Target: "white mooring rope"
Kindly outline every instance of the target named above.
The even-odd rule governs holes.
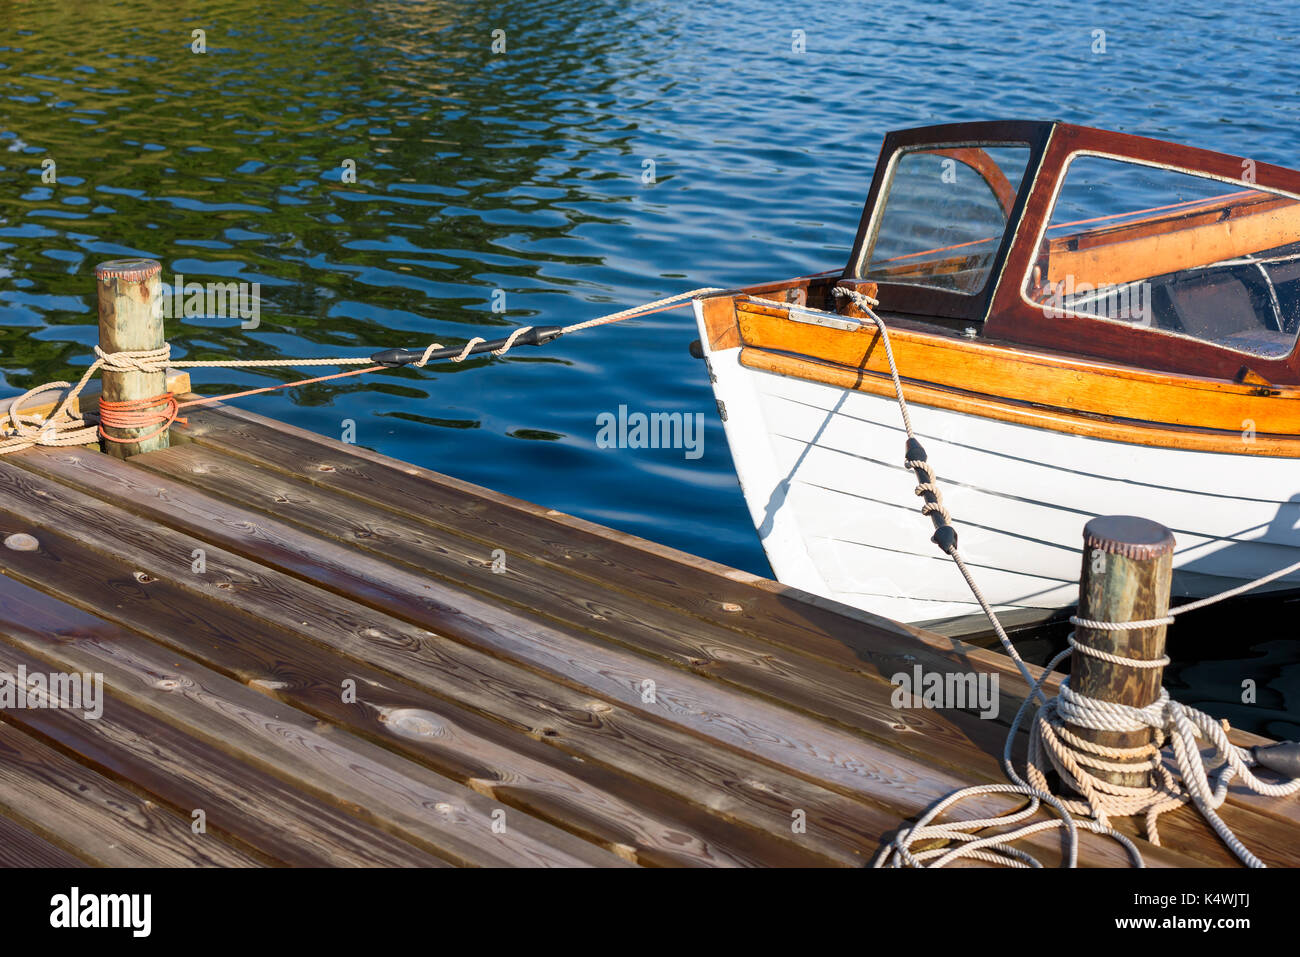
[[[38,446],[59,447],[92,445],[100,440],[97,426],[86,422],[82,414],[70,408],[94,374],[100,371],[161,373],[170,368],[257,368],[372,365],[376,360],[370,356],[252,360],[171,360],[169,343],[157,349],[106,353],[98,346],[94,347],[96,358],[74,387],[63,381],[46,383],[29,390],[11,402],[6,419],[0,419],[0,455]],[[663,309],[701,295],[722,291],[713,287],[704,287],[563,327],[558,334],[565,335]],[[53,411],[47,416],[21,411],[30,400],[44,393],[57,390],[67,390]],[[535,327],[525,326],[514,329],[500,347],[490,351],[493,356],[502,356],[511,349],[519,338]],[[459,354],[447,358],[454,363],[464,362],[475,346],[486,341],[483,337],[474,337],[465,344]],[[432,342],[424,350],[421,358],[411,363],[418,368],[426,367],[435,351],[445,348],[441,343]]]
[[[940,867],[964,857],[1012,867],[1041,867],[1040,861],[1012,844],[1041,831],[1062,828],[1067,832],[1066,866],[1077,866],[1078,827],[1114,838],[1124,846],[1136,866],[1145,866],[1136,844],[1110,826],[1110,817],[1145,815],[1147,838],[1159,846],[1157,819],[1160,814],[1191,802],[1235,855],[1250,867],[1266,866],[1236,836],[1217,814],[1235,777],[1262,796],[1283,797],[1300,792],[1300,777],[1279,785],[1261,781],[1250,770],[1256,763],[1249,752],[1230,743],[1227,723],[1172,700],[1163,687],[1156,702],[1142,709],[1080,695],[1064,678],[1055,697],[1047,699],[1041,688],[1062,660],[1074,651],[1127,667],[1152,668],[1167,666],[1169,659],[1139,660],[1095,649],[1069,637],[1070,647],[1055,656],[1035,680],[961,557],[954,535],[944,550],[953,559],[1008,654],[1031,687],[1013,721],[1004,746],[1002,765],[1012,784],[975,786],[955,791],[926,810],[912,827],[904,827],[874,862],[874,866]],[[1173,610],[1165,618],[1117,623],[1070,618],[1073,625],[1111,632],[1172,624],[1176,615],[1234,597],[1299,569],[1298,563],[1246,584]],[[938,816],[961,801],[987,794],[1012,794],[1029,798],[1029,806],[1000,817],[933,823]],[[886,326],[873,309],[879,302],[845,287],[835,287],[834,294],[849,297],[878,327],[909,446],[916,441]],[[1136,748],[1110,748],[1072,734],[1066,725],[1098,731],[1155,730],[1156,743]],[[938,514],[946,526],[951,518],[942,502],[935,473],[927,460],[908,457],[905,466],[926,475],[915,494],[934,496],[921,510],[924,515]],[[1026,779],[1017,774],[1012,758],[1012,747],[1031,701],[1040,704],[1029,733]],[[1156,783],[1146,787],[1126,787],[1101,779],[1093,771],[1129,772],[1149,769]],[[1062,799],[1050,793],[1047,777],[1048,766],[1083,799]],[[1202,739],[1213,748],[1213,771],[1207,770],[1199,747]],[[1044,804],[1056,812],[1058,818],[1027,823]],[[1171,744],[1177,776],[1165,765],[1162,748]],[[938,841],[946,846],[916,850],[918,843]],[[990,828],[1005,828],[984,837],[977,833]]]

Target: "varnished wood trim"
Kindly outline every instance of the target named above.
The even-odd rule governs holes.
[[[704,325],[711,351],[723,350],[740,346],[739,330],[735,320],[734,301],[729,297],[718,297],[704,300],[701,305]]]
[[[1084,359],[961,338],[894,325],[889,333],[901,375],[948,391],[979,395],[995,402],[1052,407],[1067,415],[1097,416],[1185,429],[1213,430],[1234,436],[1232,451],[1241,451],[1241,433],[1251,428],[1257,436],[1300,437],[1300,387],[1279,388],[1211,379],[1172,376]],[[887,374],[888,365],[873,325],[849,332],[787,321],[782,310],[741,299],[735,311],[744,345],[802,356],[845,367]]]
[[[1051,239],[1046,274],[1048,281],[1058,281],[1073,275],[1077,281],[1119,283],[1163,275],[1198,266],[1202,266],[1285,245],[1300,233],[1300,204],[1285,196],[1266,203],[1258,201],[1247,207],[1238,206],[1244,213],[1233,217],[1231,229],[1224,223],[1225,211],[1220,208],[1200,215],[1201,223],[1190,222],[1162,231],[1153,231],[1149,222]]]
[[[937,155],[947,156],[960,162],[977,172],[986,183],[998,202],[1004,215],[1009,217],[1015,203],[1016,189],[1009,181],[1003,171],[984,149],[977,147],[956,147],[954,148],[940,148],[930,151]]]
[[[1233,379],[1245,364],[1272,383],[1300,385],[1300,347],[1293,348],[1290,356],[1272,359],[1252,358],[1232,349],[1162,331],[1080,314],[1068,323],[1044,316],[1044,309],[1021,294],[1038,256],[1046,218],[1051,215],[1063,167],[1074,155],[1083,154],[1116,158],[1194,174],[1220,181],[1228,188],[1242,188],[1242,172],[1250,163],[1254,170],[1253,189],[1300,198],[1300,172],[1229,155],[1107,131],[1057,124],[1042,160],[1033,189],[1025,202],[1015,241],[1001,266],[1003,275],[994,294],[985,324],[986,335],[1032,347],[1089,354],[1102,360],[1178,374]]]
[[[1077,435],[1154,447],[1278,457],[1300,457],[1300,440],[1257,435],[1253,442],[1246,443],[1239,432],[1230,434],[1164,426],[1128,423],[1113,419],[1095,418],[964,394],[935,386],[904,381],[904,395],[910,403],[941,408],[956,412]],[[886,375],[745,347],[740,354],[741,364],[747,367],[881,396],[894,397],[892,381]]]

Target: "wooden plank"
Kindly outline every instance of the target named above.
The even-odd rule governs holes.
[[[273,467],[315,485],[379,504],[408,521],[420,521],[478,536],[490,550],[511,535],[514,548],[551,563],[588,582],[610,582],[620,588],[692,614],[698,620],[715,622],[772,645],[824,658],[854,672],[865,664],[875,673],[890,674],[922,645],[935,640],[928,633],[684,552],[390,458],[358,446],[344,446],[308,431],[228,405],[192,416],[190,428],[174,427],[173,443],[191,440],[261,466]],[[940,641],[932,645],[946,652],[962,650],[960,642]],[[873,666],[883,653],[890,659],[885,666]]]
[[[522,640],[519,631],[474,619],[479,610],[462,597],[456,615],[442,618],[463,633],[468,625],[486,641],[484,649],[491,655],[512,657],[540,673],[573,686],[577,675],[579,690],[615,701],[629,711],[671,722],[704,740],[736,742],[731,760],[761,751],[769,766],[763,777],[770,780],[772,766],[803,765],[793,770],[814,785],[830,777],[837,790],[910,815],[937,795],[972,781],[896,755],[872,750],[861,742],[757,701],[719,699],[716,685],[707,693],[683,680],[694,676],[659,673],[658,688],[671,690],[671,696],[660,693],[651,709],[640,705],[640,682],[648,673],[638,661],[610,660],[609,654],[532,624]],[[394,583],[398,569],[381,563],[356,580],[357,567],[366,565],[351,554],[347,569],[330,566],[329,546],[319,539],[299,538],[278,524],[251,521],[190,490],[151,477],[102,457],[72,451],[48,454],[43,450],[22,456],[26,466],[65,475],[107,499],[118,497],[146,515],[241,548],[252,541],[307,577],[323,576],[348,582],[350,592],[382,597],[401,614],[442,612],[442,602],[413,603]],[[54,521],[89,526],[105,508],[83,508],[71,516],[59,501],[51,512]],[[399,659],[408,668],[428,668],[433,662],[423,649],[403,648]],[[1094,852],[1099,862],[1122,860],[1105,841]],[[23,507],[35,513],[43,500],[29,489]],[[842,813],[828,819],[831,832],[845,833]],[[5,483],[10,494],[23,497],[22,481]],[[1006,807],[995,799],[984,805],[993,812]],[[878,825],[856,834],[881,834],[886,829]],[[786,822],[792,809],[806,805],[785,803]],[[680,745],[665,752],[679,761]],[[501,622],[501,613],[491,609],[491,617]],[[1155,859],[1171,859],[1157,850]]]
[[[894,686],[879,678],[849,671],[808,656],[763,644],[745,635],[682,615],[623,593],[586,582],[515,554],[505,574],[493,574],[486,550],[441,529],[414,522],[399,523],[381,509],[221,455],[191,444],[134,458],[132,462],[189,484],[235,505],[257,511],[387,560],[434,574],[455,586],[508,601],[520,610],[546,615],[552,622],[660,659],[697,675],[722,682],[954,768],[969,766],[970,742],[967,732],[955,730],[945,717],[921,711],[903,720],[891,701]],[[973,726],[993,755],[1001,744],[996,730],[983,723]],[[899,734],[900,724],[906,724],[909,734]]]
[[[588,864],[618,865],[619,859],[581,840],[522,815],[514,815],[505,834],[493,830],[495,803],[342,731],[321,726],[312,719],[209,670],[164,653],[163,648],[6,579],[0,607],[4,611],[3,641],[61,671],[101,673],[113,696],[255,766],[354,813],[454,864],[486,866],[572,866]],[[49,634],[57,634],[64,640],[49,643]]]
[[[55,709],[14,710],[8,713],[9,723],[103,775],[170,807],[183,819],[192,821],[195,810],[202,810],[208,832],[265,862],[297,866],[446,866],[445,862],[292,787],[255,767],[234,760],[186,734],[118,700],[113,700],[97,720],[86,720],[78,713]],[[0,670],[12,674],[22,665],[31,673],[48,669],[38,660],[0,642]],[[22,589],[14,581],[0,578],[0,592],[11,594]]]
[[[176,613],[190,620],[196,590],[244,616],[250,610],[267,622],[362,662],[386,669],[387,686],[398,677],[534,737],[569,756],[617,770],[648,787],[679,794],[701,807],[777,837],[789,832],[792,809],[805,809],[809,831],[796,842],[842,863],[860,864],[875,844],[867,835],[883,833],[897,824],[898,814],[876,809],[783,774],[757,762],[706,746],[697,738],[668,728],[602,699],[553,682],[380,613],[357,608],[345,600],[207,545],[208,574],[200,585],[176,574],[177,560],[186,560],[199,541],[132,518],[127,513],[67,488],[46,484],[0,461],[1,504],[10,522],[54,543],[60,528],[76,527],[80,538],[122,555],[150,584],[113,583],[113,601],[133,592],[150,602],[150,592],[169,579],[190,591]],[[54,569],[36,576],[47,580],[59,574],[76,583],[67,564],[54,559]],[[21,575],[25,556],[42,553],[14,553],[11,572]],[[240,634],[239,645],[253,647],[260,630]],[[9,503],[16,503],[22,514],[16,518]],[[213,617],[210,605],[201,615]]]
[[[790,640],[772,642],[771,632],[794,633],[799,650],[812,649],[845,667],[868,665],[882,678],[921,660],[929,669],[994,671],[1012,679],[1012,690],[1004,695],[1001,724],[1009,720],[1025,688],[1005,656],[976,649],[835,604],[832,611],[816,606],[832,604],[808,595],[791,596],[793,590],[691,556],[381,456],[364,449],[340,446],[305,431],[237,409],[225,407],[183,431],[194,443],[263,465],[272,464],[287,475],[382,506],[412,524],[473,530],[487,525],[502,530],[496,540],[519,541],[529,555],[546,555],[569,571],[585,573],[589,582],[598,576],[618,578],[625,567],[613,544],[636,548],[639,565],[651,564],[649,574],[635,569],[619,581],[641,592],[665,582],[690,584],[679,593],[666,595],[678,606],[688,605],[704,590],[697,586],[702,578],[713,593],[702,614],[716,614],[718,606],[744,608],[745,613],[718,616],[744,634],[789,648]],[[1237,785],[1230,800],[1274,819],[1300,823],[1300,805],[1260,798]],[[536,534],[520,528],[521,516],[549,529]],[[1234,732],[1239,745],[1264,740]],[[755,587],[768,593],[755,601]],[[764,624],[770,634],[754,634]],[[736,579],[753,579],[740,586]],[[1188,827],[1200,828],[1199,818]],[[508,508],[508,521],[499,515]]]
[[[345,446],[294,426],[230,406],[223,406],[204,417],[192,417],[190,429],[174,429],[174,442],[183,439],[296,476],[317,486],[380,504],[409,522],[422,522],[451,529],[501,528],[501,533],[484,539],[487,551],[508,534],[531,556],[544,556],[588,583],[608,579],[625,588],[717,621],[761,643],[833,662],[848,672],[888,678],[919,663],[928,670],[999,673],[1003,694],[999,723],[1008,724],[1028,688],[1006,655],[916,627],[899,623],[656,543],[383,456],[360,446]],[[1234,730],[1234,741],[1246,747],[1266,740]]]
[[[747,663],[751,650],[708,633],[675,641],[671,629],[650,632],[632,627],[637,606],[628,603],[622,616],[610,613],[618,596],[591,597],[584,589],[584,601],[600,609],[611,635],[621,630],[634,636],[619,643],[660,651],[665,660],[695,664],[698,642],[711,649],[714,659],[696,671],[731,683],[860,731],[894,748],[996,781],[1000,775],[999,755],[1006,726],[1019,703],[1007,700],[1002,722],[982,721],[970,716],[922,710],[903,717],[891,704],[893,685],[795,660],[790,654],[769,669],[730,669],[735,662]],[[413,567],[426,566],[453,578],[461,567],[478,568],[480,578],[507,595],[532,571],[524,561],[514,560],[508,576],[495,575],[450,534],[428,543],[413,531],[385,522],[384,514],[268,471],[227,459],[192,445],[138,457],[134,462],[193,484],[214,495],[297,524],[300,528],[328,531],[332,523],[337,524],[336,541],[381,542],[383,549],[366,549],[391,559],[403,559]],[[1203,842],[1203,830],[1191,819],[1172,817],[1165,821],[1166,836],[1198,839],[1175,841],[1175,846],[1187,847]],[[538,581],[516,604],[544,609],[553,605],[547,593],[566,587],[563,577]],[[1209,861],[1229,865],[1233,859],[1211,834]],[[1258,830],[1276,830],[1265,820],[1252,829],[1257,840],[1264,839]],[[459,562],[444,560],[460,550]],[[741,675],[727,675],[726,670],[741,670]]]
[[[259,860],[214,838],[194,835],[188,820],[83,767],[4,722],[0,723],[0,815],[22,824],[45,839],[72,848],[92,863],[112,867],[151,866],[256,866]]]
[[[78,868],[87,866],[85,862],[68,851],[42,838],[19,823],[0,816],[0,867],[45,867]]]
[[[231,459],[241,458],[326,490],[382,507],[408,526],[444,530],[481,542],[481,572],[489,571],[491,549],[509,541],[511,568],[517,554],[562,571],[574,579],[574,590],[599,594],[602,584],[640,596],[644,603],[680,612],[678,629],[688,635],[700,628],[736,655],[734,639],[723,639],[715,629],[725,628],[750,641],[741,659],[767,661],[771,669],[786,671],[788,654],[824,659],[853,676],[872,674],[885,679],[919,662],[928,668],[949,668],[970,649],[958,642],[950,641],[678,551],[393,460],[357,447],[345,447],[283,424],[226,407],[218,414],[192,418],[191,429],[174,431]],[[704,674],[720,665],[704,646],[686,654],[708,662],[699,668]]]
[[[132,575],[144,563],[110,559],[58,531],[40,529],[40,551],[12,555],[5,572],[11,579],[48,591],[113,623],[147,630],[151,638],[273,698],[373,740],[501,802],[547,820],[641,864],[691,866],[771,864],[793,866],[831,863],[830,859],[781,837],[736,825],[645,784],[640,785],[589,761],[579,761],[518,729],[495,722],[404,683],[393,675],[332,653],[265,619],[253,624],[259,606],[245,594],[236,609],[159,578],[142,588]],[[97,731],[111,718],[130,733],[116,738],[96,761],[139,785],[152,780],[155,766],[163,777],[149,786],[156,793],[205,764],[216,765],[210,790],[199,797],[171,798],[177,806],[213,808],[223,801],[234,809],[208,815],[213,822],[251,812],[251,822],[235,817],[235,825],[266,826],[258,846],[270,852],[281,833],[293,839],[275,855],[287,863],[312,863],[295,857],[329,855],[325,863],[365,863],[341,858],[350,848],[316,850],[314,843],[335,843],[327,822],[300,836],[311,818],[293,804],[307,799],[247,765],[223,766],[189,738],[144,716],[125,721],[126,706],[119,702],[96,726]],[[84,734],[66,746],[84,756],[95,746]],[[329,618],[303,627],[343,630],[333,610]],[[356,686],[356,703],[344,703],[340,691],[348,679]],[[0,538],[20,519],[0,511]],[[265,800],[271,808],[245,813],[242,802]],[[200,786],[210,780],[204,767]]]
[[[910,774],[899,774],[900,763],[891,756],[888,764],[861,739],[766,701],[725,692],[708,681],[619,649],[603,646],[507,611],[433,581],[270,519],[256,519],[183,485],[115,462],[105,456],[76,449],[53,452],[33,450],[21,460],[25,467],[84,484],[88,491],[119,499],[132,512],[179,529],[264,564],[353,597],[367,605],[564,682],[754,756],[848,795],[879,794],[881,787],[911,790]]]
[[[482,544],[481,560],[490,566],[492,548],[505,547],[508,561],[522,555],[595,586],[604,584],[692,615],[695,622],[754,625],[738,602],[753,599],[752,591],[743,586],[757,580],[755,576],[714,565],[547,509],[380,456],[358,447],[329,443],[311,433],[222,406],[221,411],[205,410],[192,416],[190,426],[173,429],[176,443],[188,440],[263,467],[274,468],[301,481],[381,507],[402,520],[453,532]],[[718,575],[692,575],[699,562]],[[736,603],[734,612],[723,608]]]

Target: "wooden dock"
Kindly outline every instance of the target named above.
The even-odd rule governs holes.
[[[99,720],[66,709],[0,710],[0,863],[11,865],[501,865],[864,866],[903,822],[955,787],[1004,780],[998,762],[1007,728],[1026,689],[1002,655],[801,596],[781,585],[228,406],[211,406],[172,426],[170,447],[120,460],[90,448],[33,448],[0,458],[0,537],[32,536],[26,548],[0,548],[0,673],[102,673],[106,700]],[[927,671],[997,673],[1002,689],[999,717],[985,721],[972,711],[896,709],[890,677],[919,665]],[[1296,865],[1297,800],[1270,801],[1237,791],[1222,814],[1241,838],[1270,864]],[[1236,860],[1190,808],[1162,817],[1163,848],[1140,842],[1149,866],[1235,865]],[[1128,863],[1115,842],[1084,834],[1079,861],[1088,867]],[[1029,848],[1049,865],[1060,860],[1060,835],[1040,833]],[[1007,811],[1010,800],[971,801],[969,813]]]

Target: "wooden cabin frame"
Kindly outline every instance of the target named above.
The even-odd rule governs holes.
[[[1100,156],[1213,179],[1241,189],[1243,197],[1161,214],[1089,232],[1090,238],[1110,245],[1110,254],[1150,263],[1158,254],[1175,263],[1179,255],[1154,249],[1158,235],[1168,247],[1171,231],[1177,247],[1200,246],[1209,257],[1233,256],[1280,236],[1300,241],[1300,202],[1300,172],[1221,153],[1129,135],[1057,122],[1002,121],[939,125],[886,135],[843,281],[857,281],[882,210],[879,201],[886,192],[900,156],[912,148],[933,147],[971,166],[964,157],[976,146],[1022,146],[1029,152],[1025,174],[1010,206],[1007,228],[992,259],[988,282],[978,293],[970,294],[881,279],[875,283],[882,313],[981,323],[983,340],[1030,346],[1157,371],[1238,381],[1258,381],[1274,385],[1300,385],[1300,347],[1281,358],[1263,357],[1164,331],[1081,314],[1053,318],[1022,293],[1035,263],[1059,189],[1072,158],[1084,155]],[[1094,263],[1101,250],[1058,250],[1063,255]],[[985,177],[1006,210],[1004,192]],[[1282,196],[1265,196],[1256,191],[1271,191]]]
[[[1060,185],[1072,156],[1097,155],[1218,179],[1245,195],[1187,206],[1088,230],[1076,249],[1051,252],[1087,253],[1104,247],[1129,256],[1151,235],[1202,246],[1211,258],[1232,250],[1224,242],[1253,243],[1261,226],[1300,238],[1300,204],[1277,216],[1300,192],[1300,172],[1256,162],[1254,183],[1242,181],[1246,159],[1063,123],[995,122],[947,125],[887,134],[848,265],[837,272],[709,294],[699,304],[702,331],[712,352],[739,346],[742,366],[890,397],[894,386],[873,324],[825,322],[825,311],[861,317],[853,303],[832,294],[836,286],[851,286],[879,299],[909,400],[993,419],[1089,437],[1157,447],[1300,459],[1300,349],[1280,358],[1266,358],[1173,333],[1080,313],[1049,317],[1044,305],[1024,295]],[[902,149],[928,146],[980,172],[971,145],[1028,144],[1030,155],[984,288],[973,295],[860,274],[879,203]],[[800,307],[823,311],[820,319],[807,320]],[[1273,190],[1281,197],[1251,195],[1256,190]]]

